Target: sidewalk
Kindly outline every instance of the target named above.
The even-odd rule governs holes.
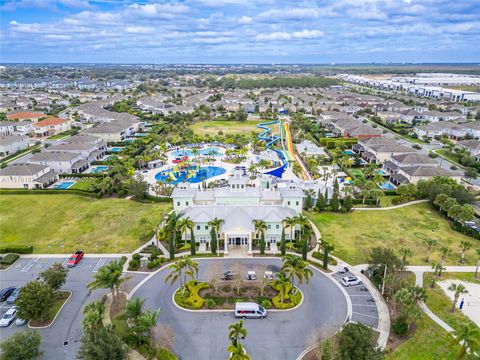
[[[353,210],[360,211],[383,211],[396,209],[404,207],[421,203],[428,202],[428,200],[416,200],[414,201],[413,201],[397,205],[388,207],[370,208],[360,208],[354,207]]]

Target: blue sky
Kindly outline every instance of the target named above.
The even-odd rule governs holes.
[[[480,0],[322,0],[316,1],[224,0],[144,1],[136,0],[0,0],[1,17],[0,36],[1,47],[0,62],[96,62],[119,63],[279,63],[414,62],[480,62]]]

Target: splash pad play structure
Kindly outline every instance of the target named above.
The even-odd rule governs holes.
[[[202,166],[190,160],[189,156],[176,157],[172,162],[173,166],[156,174],[155,179],[162,182],[167,182],[172,184],[176,184],[182,182],[198,183],[206,180],[212,177],[224,174],[226,171],[224,168],[216,166]]]
[[[283,122],[277,119],[272,121],[257,124],[257,127],[265,131],[258,135],[258,139],[266,142],[266,148],[274,150],[278,155],[282,162],[281,166],[265,173],[266,174],[275,176],[281,178],[284,172],[288,167],[289,161],[295,161],[296,157],[294,153],[293,144],[288,122]],[[279,124],[279,135],[273,135],[269,126]],[[272,146],[279,141],[280,141],[281,150],[279,149],[272,149]],[[310,177],[302,165],[302,172],[305,179]]]

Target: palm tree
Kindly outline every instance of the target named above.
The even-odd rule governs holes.
[[[170,282],[170,285],[174,284],[179,278],[180,282],[180,287],[182,296],[184,295],[185,289],[185,285],[187,276],[194,277],[194,273],[187,265],[186,261],[187,257],[178,260],[169,266],[170,271],[169,275],[165,278],[165,282]]]
[[[460,343],[460,348],[458,353],[456,359],[464,359],[468,352],[470,348],[471,353],[477,352],[480,348],[480,328],[473,324],[469,322],[465,322],[458,325],[457,330],[454,330],[452,334],[454,337],[451,341],[450,345],[455,347]]]
[[[296,222],[296,218],[294,217],[288,217],[284,219],[284,225],[290,229],[290,250],[293,242],[293,232],[295,228]]]
[[[185,246],[187,243],[187,238],[186,234],[187,230],[189,230],[193,228],[194,224],[192,220],[188,217],[187,217],[180,219],[176,224],[176,229],[180,231],[182,235],[185,239]]]
[[[296,289],[294,280],[296,276],[299,286],[303,283],[304,278],[307,285],[309,282],[309,278],[313,275],[313,271],[308,267],[308,263],[299,257],[291,254],[287,254],[283,260],[282,270],[290,280],[292,285],[292,289],[293,293],[296,293]]]
[[[429,259],[430,253],[432,249],[433,248],[438,245],[438,244],[437,240],[429,238],[423,240],[423,244],[426,248],[427,251],[426,252],[425,262],[429,262]]]
[[[461,251],[461,257],[460,262],[463,264],[466,253],[471,247],[472,246],[471,242],[470,242],[466,240],[462,240],[460,243]]]
[[[459,283],[452,283],[448,289],[454,292],[454,298],[453,302],[452,311],[453,313],[455,310],[456,304],[460,295],[463,294],[468,293],[468,291],[464,286],[463,284]]]
[[[139,316],[136,322],[136,328],[143,334],[147,334],[148,338],[151,338],[153,328],[155,327],[160,313],[160,309],[155,310],[148,309]]]
[[[232,345],[237,346],[239,338],[240,339],[245,339],[247,335],[247,331],[245,327],[243,325],[243,320],[240,320],[240,321],[233,324],[229,325],[229,338],[232,342]]]
[[[92,302],[86,305],[83,310],[83,314],[84,316],[82,321],[82,325],[84,330],[94,330],[90,333],[94,333],[96,329],[98,329],[102,324],[103,314],[105,307],[103,302],[99,300],[99,301]]]
[[[169,241],[169,249],[170,260],[174,260],[174,256],[177,234],[177,223],[180,219],[182,215],[179,213],[175,213],[177,212],[173,211],[171,212],[170,212],[166,220],[166,227],[165,227],[167,232],[170,236]]]
[[[283,303],[289,287],[291,283],[284,272],[280,272],[276,274],[276,278],[272,283],[273,287],[279,291],[280,297],[280,302]]]
[[[310,222],[308,218],[309,217],[307,217],[301,213],[295,217],[296,221],[296,224],[300,226],[300,239],[303,240],[307,241],[309,239],[303,239],[303,236],[306,230],[311,228]]]
[[[266,223],[262,220],[253,220],[254,225],[257,236],[264,234],[267,228]]]
[[[124,283],[130,279],[127,277],[122,277],[122,273],[123,267],[118,261],[115,260],[100,268],[94,276],[94,281],[87,284],[87,287],[90,291],[101,288],[105,288],[110,289],[112,296],[112,303],[116,303],[116,294],[120,286]]]
[[[444,269],[441,263],[439,262],[432,262],[431,267],[434,272],[434,276],[435,274],[436,276],[438,271],[438,276],[441,277],[442,271]]]
[[[400,253],[402,257],[402,263],[404,267],[407,263],[407,258],[413,255],[413,253],[411,249],[406,247],[402,247],[400,250]]]
[[[236,346],[232,344],[229,345],[227,349],[230,355],[229,360],[249,360],[251,359],[249,355],[246,352],[240,342]]]
[[[445,261],[447,257],[451,254],[452,250],[448,247],[444,246],[440,248],[441,256],[441,266],[443,267],[445,265]]]
[[[127,302],[124,312],[124,316],[127,320],[131,320],[135,321],[139,318],[143,311],[143,307],[145,300],[146,299],[141,299],[137,297],[135,297]]]
[[[216,217],[214,219],[207,223],[215,232],[215,234],[217,234],[219,233],[220,229],[224,222],[224,220]],[[219,239],[218,234],[217,236],[217,252],[219,248]]]

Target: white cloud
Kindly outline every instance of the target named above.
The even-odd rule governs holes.
[[[46,36],[45,34],[45,38],[53,40],[68,40],[72,39],[72,36],[68,35],[51,34],[47,34]]]
[[[293,38],[300,39],[308,39],[319,38],[324,36],[324,34],[322,31],[316,30],[303,30],[301,31],[293,32],[292,34]]]
[[[312,39],[319,38],[324,36],[324,32],[317,30],[308,30],[304,30],[298,31],[291,32],[293,33],[283,32],[261,33],[256,36],[256,40],[261,41],[277,41],[297,39]]]
[[[261,41],[269,41],[286,40],[290,40],[292,36],[289,33],[285,32],[272,32],[274,33],[270,33],[264,34],[264,33],[256,35],[256,40]]]
[[[128,33],[141,34],[145,34],[154,32],[155,29],[153,27],[139,26],[127,26],[124,30]]]
[[[243,16],[239,18],[238,21],[239,24],[251,24],[253,20],[253,18],[248,16]]]
[[[256,19],[263,20],[275,21],[282,20],[298,20],[315,19],[319,17],[319,11],[314,8],[292,8],[290,9],[274,9],[263,12],[258,15]]]

